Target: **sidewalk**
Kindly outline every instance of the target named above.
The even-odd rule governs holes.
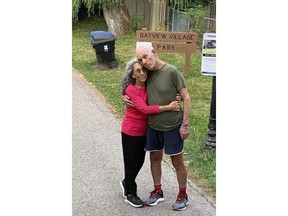
[[[203,196],[202,192],[193,183],[189,182],[187,190],[189,198],[189,205],[185,211],[179,212],[172,211],[172,203],[175,201],[178,190],[177,181],[175,173],[168,163],[163,163],[162,178],[162,187],[164,192],[165,200],[154,207],[135,208],[125,203],[120,186],[119,181],[123,178],[124,174],[121,140],[121,120],[116,118],[108,107],[100,93],[91,85],[77,72],[73,71],[72,87],[73,97],[72,111],[73,137],[73,144],[72,148],[73,154],[73,184],[72,193],[73,216],[117,215],[155,215],[159,216],[166,215],[177,214],[193,216],[216,216],[216,207],[207,196]],[[147,198],[151,190],[153,190],[153,183],[149,166],[149,154],[146,154],[146,158],[145,163],[136,180],[138,185],[138,196],[143,199]]]

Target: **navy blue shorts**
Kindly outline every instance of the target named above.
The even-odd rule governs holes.
[[[181,139],[179,131],[181,124],[176,128],[169,131],[164,131],[166,132],[155,130],[148,126],[147,133],[147,138],[146,142],[145,151],[159,151],[164,149],[165,154],[172,156],[175,155],[181,154],[183,151],[183,142]]]

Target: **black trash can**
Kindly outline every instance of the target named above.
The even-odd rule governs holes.
[[[91,45],[95,51],[95,52],[100,69],[108,69],[117,67],[117,62],[115,58],[115,39],[114,35],[110,32],[102,31],[92,31],[90,35]]]

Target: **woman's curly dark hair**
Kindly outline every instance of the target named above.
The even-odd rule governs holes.
[[[125,93],[125,91],[127,87],[130,83],[135,84],[135,80],[132,76],[133,72],[133,66],[135,63],[139,63],[140,62],[136,59],[138,58],[134,58],[128,62],[124,71],[122,78],[121,87],[121,92],[123,96]]]

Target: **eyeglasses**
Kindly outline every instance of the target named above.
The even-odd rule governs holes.
[[[143,73],[147,73],[147,69],[145,68],[139,69],[141,68],[137,68],[133,70],[135,73],[141,73],[141,70]]]

